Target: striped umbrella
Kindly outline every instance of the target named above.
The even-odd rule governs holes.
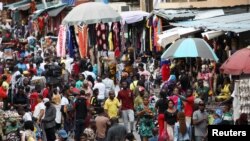
[[[219,60],[218,58],[210,46],[205,40],[198,38],[183,38],[178,40],[174,43],[162,54],[161,58],[164,59],[176,58],[195,57],[199,57],[207,59],[215,60],[216,62]]]

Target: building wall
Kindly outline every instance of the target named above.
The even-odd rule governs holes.
[[[222,7],[229,7],[243,5],[248,5],[250,4],[250,0],[162,0],[159,7],[164,9],[168,9],[185,8],[205,8]]]

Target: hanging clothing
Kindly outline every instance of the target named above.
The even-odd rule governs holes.
[[[67,31],[67,36],[66,40],[68,49],[69,56],[72,57],[74,56],[74,50],[72,42],[71,33],[69,28]]]
[[[41,34],[44,30],[45,26],[45,21],[44,17],[40,16],[40,18],[39,16],[37,20],[38,22],[39,31]]]
[[[81,58],[83,58],[87,57],[88,43],[88,28],[85,24],[84,26],[78,26],[78,36],[79,46],[79,50]]]
[[[35,1],[31,1],[30,6],[30,12],[31,14],[35,12],[36,10],[36,2]]]
[[[114,47],[112,37],[112,32],[110,32],[108,38],[109,46],[109,50],[112,51],[114,50]]]
[[[59,30],[58,38],[56,48],[56,52],[58,57],[64,57],[66,54],[66,45],[65,47],[66,43],[66,33],[67,31],[66,26],[62,25],[60,25]]]
[[[104,50],[106,51],[108,46],[107,43],[106,31],[108,30],[108,26],[107,24],[99,23],[97,24],[96,25],[97,39],[97,43],[98,51],[102,51]]]
[[[88,34],[89,41],[89,45],[90,47],[94,47],[96,44],[96,30],[95,26],[97,26],[95,24],[92,24],[88,25],[88,32],[89,36]]]
[[[160,39],[159,38],[158,35],[160,31],[161,33],[161,21],[156,15],[153,19],[153,34],[154,32],[153,39],[153,44],[155,48],[155,51],[160,51],[161,46],[156,42]]]
[[[149,51],[153,51],[153,47],[152,36],[152,19],[148,19],[147,24],[147,28],[149,28]]]
[[[122,22],[121,29],[121,50],[125,50],[125,45],[126,41],[125,34],[125,29],[127,26],[127,24],[123,23]]]
[[[120,49],[120,42],[121,44],[120,36],[121,26],[120,22],[114,22],[114,24],[113,22],[111,26],[113,38],[114,47],[115,51],[117,47],[118,48]]]

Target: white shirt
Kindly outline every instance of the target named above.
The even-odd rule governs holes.
[[[104,84],[102,82],[98,82],[94,85],[93,90],[97,88],[99,90],[99,94],[97,98],[99,99],[97,100],[104,100],[105,98],[105,92],[106,88]]]
[[[61,112],[61,105],[54,105],[54,106],[56,109],[56,118],[55,119],[56,123],[60,124],[61,122],[62,113]]]
[[[85,77],[86,79],[88,75],[92,76],[95,80],[96,79],[96,75],[92,72],[89,71],[85,71],[82,73]]]
[[[38,118],[39,118],[39,115],[41,110],[45,110],[46,107],[45,106],[43,102],[38,103],[35,107],[35,109],[33,113],[33,117]],[[43,117],[44,117],[44,116],[43,115]]]
[[[61,100],[61,106],[68,105],[69,104],[69,100],[65,97],[63,96]]]
[[[32,121],[32,113],[30,112],[26,112],[23,116],[23,118],[24,122],[28,121]]]
[[[105,93],[105,97],[108,97],[109,95],[109,91],[114,90],[115,90],[115,86],[113,80],[108,78],[106,78],[102,80],[103,84],[104,84],[106,89]]]
[[[16,71],[12,76],[11,81],[12,85],[13,83],[12,88],[16,87],[15,86],[16,80],[16,76],[20,75],[21,73],[18,71]]]

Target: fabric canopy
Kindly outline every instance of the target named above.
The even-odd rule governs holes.
[[[117,22],[121,20],[121,17],[118,12],[117,12],[108,5],[100,2],[87,2],[89,3],[84,3],[77,6],[72,9],[63,20],[62,23],[62,24],[67,25],[72,25],[89,24],[102,23]]]
[[[181,37],[182,36],[193,33],[199,31],[198,29],[193,28],[189,28],[175,27],[177,28],[173,28],[169,30],[164,31],[163,33],[159,35],[159,40],[157,41],[159,45],[160,43],[160,45],[165,48],[167,45],[175,41]]]
[[[124,12],[119,13],[121,14],[122,20],[124,23],[130,24],[142,21],[144,17],[150,16],[149,15],[149,13],[148,12],[140,11],[128,11]]]

